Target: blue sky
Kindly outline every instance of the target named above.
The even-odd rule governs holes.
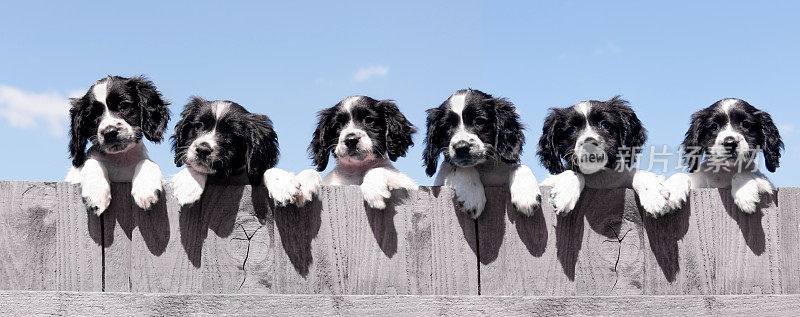
[[[189,96],[234,100],[252,111],[267,114],[275,122],[282,150],[281,168],[296,171],[311,167],[305,151],[316,123],[315,112],[353,94],[393,99],[420,131],[415,137],[416,146],[395,164],[423,185],[432,184],[421,166],[425,109],[436,106],[457,89],[471,87],[511,99],[517,106],[528,128],[524,160],[541,181],[547,174],[534,155],[547,107],[564,107],[585,99],[606,99],[619,93],[629,100],[650,133],[649,145],[677,147],[686,131],[690,114],[724,97],[740,97],[772,114],[787,145],[778,172],[769,176],[779,186],[798,186],[800,143],[797,120],[800,116],[800,43],[798,39],[800,3],[787,1],[756,5],[736,1],[647,3],[569,2],[403,2],[383,4],[373,2],[190,3],[137,1],[124,3],[98,2],[59,3],[19,2],[5,5],[0,17],[0,146],[8,152],[0,157],[0,180],[62,180],[68,169],[66,96],[85,92],[94,81],[106,75],[148,75],[172,103],[171,129]],[[168,142],[146,145],[167,176],[176,172]],[[678,160],[672,158],[670,173]]]

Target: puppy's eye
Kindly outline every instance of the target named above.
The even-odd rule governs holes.
[[[565,132],[568,134],[573,134],[577,132],[577,129],[574,127],[570,127],[565,130]]]
[[[474,120],[474,124],[477,126],[484,126],[488,121],[486,119],[482,118],[477,118]]]
[[[749,129],[753,126],[752,125],[750,122],[746,121],[742,121],[741,126],[741,127],[745,129]]]
[[[364,121],[364,123],[368,125],[372,125],[375,121],[375,119],[371,117],[365,117],[363,121]]]
[[[204,124],[201,122],[197,122],[193,124],[193,128],[197,130],[202,130],[204,128]]]
[[[719,126],[717,123],[713,123],[710,125],[710,129],[713,131],[718,130]]]
[[[601,127],[606,130],[610,130],[611,128],[611,124],[606,121],[602,121],[600,124]]]

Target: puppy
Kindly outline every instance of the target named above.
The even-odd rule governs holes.
[[[65,180],[68,182],[81,185],[81,194],[86,207],[99,215],[107,209],[111,201],[110,182],[132,182],[131,194],[136,205],[145,210],[149,209],[159,200],[163,177],[160,168],[149,159],[147,151],[142,141],[142,136],[155,143],[159,143],[162,139],[169,117],[168,103],[163,98],[152,82],[143,77],[126,78],[117,76],[109,76],[96,82],[83,97],[70,99],[72,106],[70,110],[71,121],[69,150],[72,166]],[[86,151],[87,141],[93,145]]]
[[[271,197],[277,205],[282,206],[297,203],[298,198],[303,199],[298,182],[292,174],[273,167],[277,164],[279,156],[278,139],[269,118],[264,115],[251,113],[237,103],[226,100],[208,101],[199,97],[192,97],[181,114],[182,118],[176,125],[172,141],[172,148],[175,153],[175,163],[177,167],[187,166],[172,177],[171,184],[174,195],[182,206],[192,204],[200,199],[209,177],[225,183],[236,183],[236,179],[246,177],[248,182],[254,186],[265,184]]]
[[[385,200],[391,197],[391,190],[396,189],[414,190],[419,187],[412,179],[398,171],[391,162],[405,155],[409,147],[413,146],[412,135],[417,131],[400,111],[393,101],[387,100],[379,101],[366,96],[350,96],[331,107],[320,111],[318,115],[318,124],[309,147],[310,155],[319,172],[326,169],[331,153],[336,160],[336,166],[323,180],[324,185],[360,185],[367,205],[372,208],[381,210],[386,208]],[[312,178],[298,175],[303,189],[307,187],[303,178]]]
[[[763,152],[767,170],[774,172],[779,167],[780,151],[784,146],[777,128],[769,114],[758,109],[741,99],[729,98],[723,99],[692,115],[691,124],[683,142],[684,162],[691,173],[692,187],[697,188],[730,188],[736,205],[745,213],[752,213],[756,211],[762,194],[773,194],[774,185],[758,169],[758,165],[755,160],[759,152]]]
[[[427,123],[426,148],[423,155],[423,159],[427,175],[432,176],[436,171],[440,153],[443,153],[444,160],[435,180],[435,185],[453,187],[459,200],[463,205],[464,210],[474,218],[479,217],[485,206],[486,200],[484,186],[510,186],[511,201],[518,210],[528,216],[540,206],[541,195],[538,183],[532,172],[527,166],[519,164],[523,146],[525,142],[523,127],[513,104],[505,99],[494,97],[478,90],[467,89],[457,91],[438,107],[427,110]]]
[[[664,181],[664,177],[650,172],[632,168],[642,147],[646,140],[646,131],[638,118],[626,101],[617,96],[607,101],[592,100],[581,102],[569,108],[552,108],[545,121],[537,152],[541,162],[553,175],[543,181],[543,185],[552,187],[550,201],[557,214],[565,214],[574,209],[584,187],[599,189],[622,188],[633,188],[638,196],[642,206],[647,213],[653,216],[658,216],[681,207],[686,200],[690,187],[689,175],[679,173]]]

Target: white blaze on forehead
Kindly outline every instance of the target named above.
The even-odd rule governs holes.
[[[228,110],[229,104],[230,103],[222,101],[218,101],[214,103],[212,110],[214,114],[217,121],[222,117],[225,115]]]
[[[361,96],[352,96],[345,98],[341,103],[342,107],[345,111],[349,112],[355,103],[357,101],[363,97]]]
[[[722,100],[720,105],[722,112],[726,113],[727,114],[732,106],[736,104],[737,100],[732,98],[728,98],[730,99],[726,99]]]
[[[586,117],[588,117],[589,111],[590,113],[591,106],[590,102],[586,101],[578,103],[574,106],[575,110],[581,113]]]
[[[458,94],[455,94],[451,96],[449,103],[450,110],[459,115],[459,117],[462,113],[466,105],[466,93],[462,93]]]
[[[107,80],[96,84],[92,87],[92,92],[96,100],[103,104],[105,106],[107,106],[106,101],[107,103],[108,89],[108,82]]]

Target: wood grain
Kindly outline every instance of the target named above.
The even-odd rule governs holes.
[[[469,316],[508,316],[551,315],[678,316],[736,315],[787,316],[800,314],[800,295],[678,296],[555,297],[487,296],[418,296],[384,295],[283,295],[236,294],[220,295],[100,293],[44,292],[16,292],[0,291],[0,313],[11,316],[71,315],[150,316],[198,315],[209,316],[227,315],[242,316],[268,315],[273,316],[377,316],[437,316],[446,315]]]
[[[778,222],[779,212],[773,197],[764,197],[760,210],[753,214],[744,214],[734,205],[730,190],[722,189],[701,189],[692,191],[689,207],[668,216],[656,219],[644,218],[644,224],[647,242],[644,261],[646,278],[644,294],[778,294],[782,292],[780,283],[781,257],[778,231],[780,226]]]
[[[0,183],[0,289],[41,290],[100,291],[102,284],[102,250],[100,246],[100,222],[98,218],[87,211],[81,200],[79,187],[64,183],[18,182],[4,182]]]
[[[641,258],[642,238],[641,219],[633,201],[633,192],[621,189],[608,191],[584,190],[575,210],[564,216],[556,216],[549,201],[544,198],[543,209],[528,217],[521,214],[510,204],[508,190],[499,188],[490,188],[486,196],[499,198],[490,200],[484,213],[478,221],[478,232],[480,248],[481,295],[520,295],[553,296],[641,294],[643,274]],[[543,197],[549,197],[549,187],[543,187]]]
[[[779,206],[778,211],[779,227],[778,225],[779,246],[781,253],[780,264],[782,294],[796,294],[800,293],[800,188],[780,188],[778,191],[778,198]]]

